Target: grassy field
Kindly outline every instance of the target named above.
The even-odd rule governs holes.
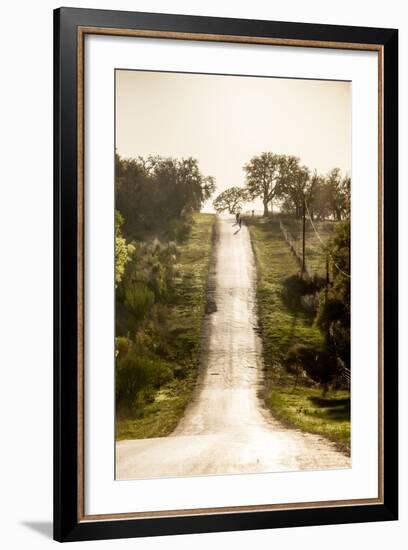
[[[186,407],[196,380],[198,363],[201,326],[204,313],[206,290],[215,216],[210,214],[195,214],[191,232],[183,244],[178,245],[179,253],[176,271],[175,291],[166,313],[166,324],[169,328],[167,354],[174,367],[174,378],[156,390],[152,388],[148,403],[130,418],[117,416],[116,423],[116,440],[126,439],[160,437],[168,435],[176,426]]]
[[[276,386],[269,393],[268,404],[275,417],[289,425],[295,426],[305,431],[322,435],[334,441],[341,450],[349,453],[350,447],[350,395],[348,391],[341,390],[331,391],[323,397],[321,388],[301,386],[295,388],[286,386]]]
[[[324,277],[326,273],[326,257],[323,251],[322,245],[315,233],[310,221],[306,219],[305,232],[307,265],[311,275],[315,274],[319,276]],[[290,219],[284,219],[282,221],[291,234],[293,238],[297,243],[297,250],[301,256],[302,246],[302,220]],[[332,237],[336,222],[330,221],[313,221],[314,225],[317,231],[324,242]]]
[[[247,221],[256,258],[258,275],[257,291],[259,326],[264,348],[265,377],[264,398],[265,402],[275,416],[290,425],[325,436],[333,440],[345,451],[349,448],[350,429],[349,408],[349,392],[331,389],[323,398],[322,389],[304,378],[296,386],[294,376],[288,373],[282,365],[283,359],[292,345],[299,343],[318,347],[322,342],[322,334],[314,324],[312,317],[300,309],[289,308],[285,305],[282,293],[284,280],[289,276],[299,272],[299,265],[284,239],[277,221],[261,218],[249,218]],[[321,264],[321,259],[317,259],[315,265]],[[327,229],[326,236],[331,231]]]

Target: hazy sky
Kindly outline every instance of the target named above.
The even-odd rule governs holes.
[[[310,169],[324,173],[337,166],[344,172],[351,173],[351,82],[342,82],[172,73],[117,70],[116,75],[116,150],[123,157],[154,155],[197,158],[202,174],[216,177],[217,193],[229,187],[244,184],[243,166],[253,156],[265,151],[298,156]]]

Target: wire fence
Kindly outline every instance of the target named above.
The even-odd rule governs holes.
[[[285,239],[291,250],[297,259],[301,267],[304,263],[306,274],[310,277],[313,276],[305,258],[304,262],[302,256],[302,244],[301,239],[294,239],[291,233],[280,219],[280,228]],[[336,261],[328,248],[327,244],[320,235],[313,220],[307,203],[305,199],[305,208],[308,220],[321,246],[324,253],[329,259],[333,267],[346,277],[351,279],[351,275],[341,268]]]
[[[316,228],[312,218],[310,214],[309,208],[307,203],[305,199],[304,202],[306,208],[308,220],[309,220],[316,236],[321,244],[325,252],[329,257],[331,261],[331,262],[336,269],[345,276],[351,279],[351,275],[340,268],[341,267],[337,264],[332,255],[328,249],[326,244],[321,237]]]
[[[351,383],[351,371],[344,365],[340,365],[339,367],[340,375],[343,380],[346,384],[348,389],[350,389]]]
[[[296,258],[301,268],[303,267],[309,278],[312,278],[312,274],[307,264],[306,259],[303,259],[302,248],[302,240],[293,238],[292,234],[282,221],[281,219],[279,223],[282,234],[291,251]],[[328,249],[327,245],[319,234],[313,221],[306,201],[305,202],[305,209],[307,213],[307,217],[320,244],[324,253],[338,271],[348,278],[351,278],[351,275],[343,270],[336,262]],[[338,370],[339,376],[348,389],[350,389],[351,381],[351,370],[341,361],[336,351],[338,359]],[[335,346],[337,347],[334,333],[330,329],[330,334]]]
[[[340,376],[347,386],[349,390],[350,389],[351,379],[351,371],[344,363],[340,358],[337,346],[336,338],[333,330],[331,326],[329,330],[329,331],[332,341],[334,344],[336,354],[338,363],[337,363],[340,375]]]
[[[303,261],[300,242],[298,240],[294,239],[287,227],[283,223],[280,219],[280,228],[285,240],[299,263],[301,268],[304,263],[304,268],[307,275],[311,278],[312,276],[310,271],[306,263],[306,259],[303,263]]]

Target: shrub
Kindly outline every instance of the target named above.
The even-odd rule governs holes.
[[[315,313],[319,304],[319,302],[318,295],[314,294],[307,294],[303,296],[302,295],[300,301],[302,309],[306,312],[311,314]]]
[[[150,361],[143,358],[138,358],[133,356],[129,356],[122,360],[117,362],[115,381],[116,385],[116,394],[117,406],[126,406],[128,409],[135,405],[138,395],[144,387],[148,386],[151,378],[151,366]]]
[[[335,357],[322,348],[317,348],[313,346],[301,344],[296,344],[289,349],[285,359],[285,366],[289,372],[297,371],[299,367],[314,381],[326,385],[332,381],[337,371],[337,362]]]
[[[327,346],[333,349],[335,353],[340,359],[346,368],[350,369],[350,312],[351,304],[350,300],[351,280],[348,274],[350,274],[350,221],[347,220],[337,225],[335,231],[334,236],[329,245],[330,254],[334,262],[331,263],[332,267],[332,283],[326,296],[322,293],[320,300],[320,305],[318,311],[316,322],[319,327],[326,336]]]
[[[146,314],[154,304],[155,298],[154,294],[144,283],[134,282],[127,282],[125,289],[125,305],[127,308],[134,316],[138,320],[143,319]]]
[[[131,260],[126,267],[126,273],[124,279],[124,287],[123,292],[119,286],[120,291],[117,295],[118,299],[126,300],[126,288],[128,284],[139,285],[143,285],[152,291],[156,301],[166,301],[174,282],[175,268],[176,263],[179,252],[176,244],[172,241],[164,243],[157,239],[152,240],[154,241],[143,243],[138,242]]]
[[[169,237],[179,242],[185,241],[190,234],[192,226],[191,223],[191,219],[187,218],[183,218],[177,219],[178,218],[169,221]]]
[[[173,379],[173,372],[165,362],[155,359],[139,356],[135,353],[131,353],[123,359],[118,359],[116,369],[115,384],[116,382],[116,398],[117,408],[136,409],[138,405],[142,405],[146,398],[152,395],[151,388],[157,388]]]
[[[293,275],[286,278],[283,282],[282,298],[286,306],[291,309],[303,309],[307,312],[315,312],[317,305],[317,298],[315,298],[316,293],[323,287],[325,283],[324,279],[315,276],[311,279],[297,275]]]
[[[125,357],[129,352],[132,345],[132,341],[127,337],[123,336],[119,336],[115,338],[115,347],[116,357],[121,358]]]
[[[123,217],[117,209],[115,212],[115,287],[121,282],[125,272],[126,265],[130,260],[135,250],[134,245],[126,241],[122,234],[121,229],[123,222]]]

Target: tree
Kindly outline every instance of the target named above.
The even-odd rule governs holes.
[[[344,219],[349,219],[351,214],[351,179],[349,175],[346,175],[342,180],[342,213]]]
[[[326,184],[328,192],[328,199],[333,217],[338,221],[340,221],[346,217],[350,209],[350,189],[351,181],[348,176],[342,177],[341,172],[339,168],[333,168],[328,174],[326,178]]]
[[[294,214],[296,218],[301,218],[303,210],[303,200],[308,194],[310,187],[310,173],[308,168],[300,165],[299,158],[292,156],[285,156],[282,160],[281,165],[280,196],[284,199],[280,209],[286,212]]]
[[[148,157],[146,164],[149,176],[153,181],[157,192],[156,201],[161,206],[161,214],[169,218],[182,216],[195,211],[199,211],[202,205],[211,195],[215,189],[215,180],[210,176],[206,177],[200,172],[197,160],[192,158],[183,159],[164,158],[158,156],[154,157]]]
[[[241,210],[243,203],[248,199],[245,189],[240,188],[235,186],[225,190],[219,194],[213,202],[214,209],[218,212],[222,212],[227,210],[231,215]]]
[[[139,157],[135,159],[123,159],[116,154],[115,177],[116,207],[124,217],[123,231],[126,237],[133,239],[138,237],[141,232],[155,230],[169,226],[170,220],[184,218],[195,211],[199,211],[204,202],[211,196],[215,189],[215,180],[210,176],[205,176],[200,172],[197,160],[192,158],[181,159],[165,158],[159,156]]]
[[[312,219],[315,217],[320,220],[324,220],[330,218],[339,221],[349,218],[350,212],[350,191],[351,181],[348,175],[342,177],[340,170],[336,167],[325,176],[320,175],[315,171],[309,179],[307,186],[305,188],[305,196]]]
[[[329,217],[330,213],[330,206],[328,200],[328,196],[324,176],[318,174],[315,170],[312,176],[311,175],[309,186],[306,195],[306,199],[312,220],[315,218],[323,220]]]
[[[285,157],[271,152],[264,152],[258,156],[254,156],[249,163],[244,166],[244,170],[246,175],[246,186],[251,199],[258,197],[262,198],[264,209],[264,216],[267,216],[269,212],[268,205],[276,198],[280,195],[281,191],[282,169],[285,161]]]

